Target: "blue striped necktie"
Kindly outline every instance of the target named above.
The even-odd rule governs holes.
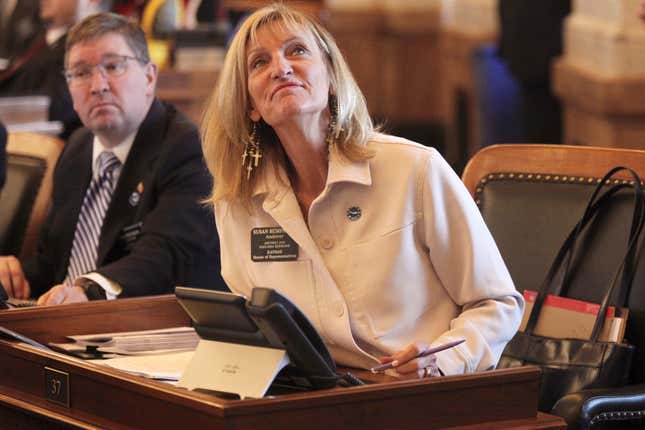
[[[115,185],[113,178],[114,169],[121,165],[118,159],[112,152],[104,151],[98,156],[98,173],[91,181],[83,201],[76,227],[66,280],[67,285],[72,285],[74,280],[79,276],[96,269],[97,250],[101,228]]]

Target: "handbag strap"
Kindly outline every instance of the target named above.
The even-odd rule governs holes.
[[[569,280],[570,259],[576,242],[582,231],[602,208],[608,205],[611,197],[619,190],[631,186],[627,183],[621,183],[614,186],[600,194],[602,188],[615,173],[624,170],[628,171],[634,179],[634,208],[627,249],[625,256],[608,289],[604,295],[592,334],[592,340],[597,339],[604,320],[604,316],[619,273],[623,273],[623,282],[621,286],[621,296],[622,300],[618,305],[623,307],[627,299],[627,293],[634,275],[633,264],[636,247],[645,219],[645,204],[643,200],[640,179],[633,170],[623,167],[615,167],[604,176],[597,186],[588,202],[582,217],[569,234],[558,252],[540,288],[524,332],[532,335],[545,300],[554,285],[553,280],[560,269],[565,258],[567,259],[566,269],[555,293],[560,294],[564,283]]]
[[[603,325],[610,298],[617,283],[618,277],[621,272],[623,274],[620,294],[616,306],[622,307],[626,306],[628,295],[635,271],[634,262],[634,258],[645,221],[645,208],[642,196],[640,181],[636,181],[634,189],[638,191],[639,213],[637,222],[636,220],[637,214],[634,214],[628,247],[621,265],[615,273],[611,283],[610,287],[606,292],[601,302],[599,310],[590,339],[593,341],[597,341]]]
[[[566,257],[566,262],[565,266],[559,287],[555,294],[560,295],[567,296],[568,288],[572,276],[571,269],[571,262],[573,257],[575,245],[581,232],[592,218],[604,207],[608,206],[608,202],[609,198],[622,188],[631,188],[630,184],[624,181],[612,187],[600,197],[596,199],[604,184],[608,182],[611,177],[620,171],[627,171],[632,177],[634,181],[633,192],[634,197],[632,221],[628,238],[628,249],[621,282],[621,293],[617,305],[624,305],[628,296],[634,274],[634,261],[635,247],[629,252],[629,242],[634,235],[639,236],[638,227],[640,218],[645,216],[645,202],[643,201],[640,178],[636,172],[627,167],[617,166],[612,169],[603,177],[594,191],[583,214],[584,222],[579,222],[575,227],[574,237]]]
[[[566,295],[569,282],[571,275],[570,264],[575,245],[581,232],[596,215],[600,210],[609,205],[610,198],[619,191],[624,188],[631,188],[629,183],[623,182],[613,186],[598,196],[603,187],[616,172],[623,170],[628,170],[635,179],[634,192],[634,211],[632,217],[632,223],[628,240],[637,233],[638,222],[643,213],[643,203],[641,189],[640,179],[637,174],[628,168],[622,167],[616,167],[612,169],[600,180],[586,206],[581,219],[574,227],[562,246],[551,267],[548,275],[543,286],[540,290],[544,290],[544,284],[552,285],[552,281],[562,265],[562,261],[566,258],[566,263],[563,275],[557,289],[553,291],[544,291],[557,295]]]

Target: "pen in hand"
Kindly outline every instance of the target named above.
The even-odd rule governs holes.
[[[445,343],[429,349],[423,351],[416,355],[413,359],[430,355],[453,347],[462,343],[466,340],[462,338],[457,340]],[[373,367],[369,370],[374,373],[380,372],[394,367],[394,361],[386,363],[384,363]]]

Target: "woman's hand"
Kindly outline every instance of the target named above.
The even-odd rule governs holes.
[[[393,368],[399,375],[406,379],[420,378],[434,376],[440,376],[441,373],[436,363],[436,356],[433,354],[422,357],[418,357],[422,352],[430,348],[428,344],[421,342],[417,342],[407,346],[402,350],[395,353],[393,355],[380,358],[380,363],[385,363],[392,362]]]

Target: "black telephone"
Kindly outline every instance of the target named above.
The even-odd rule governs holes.
[[[334,361],[319,335],[303,313],[288,299],[273,289],[265,288],[253,288],[250,301],[240,295],[216,291],[181,287],[175,287],[175,293],[179,302],[189,315],[199,336],[205,339],[282,349],[286,350],[292,363],[278,374],[277,381],[288,384],[310,389],[331,388],[339,382]]]
[[[9,309],[10,307],[7,302],[9,298],[3,285],[0,282],[0,310]]]
[[[25,300],[10,298],[9,297],[1,282],[0,284],[0,310],[2,310],[20,307],[29,307],[36,306],[37,302],[36,300],[28,300],[30,299]]]

